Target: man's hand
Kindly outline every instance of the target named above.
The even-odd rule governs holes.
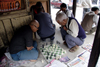
[[[67,31],[67,28],[64,26],[63,25],[63,29]]]
[[[35,47],[32,46],[30,47],[26,47],[28,51],[31,50],[33,50],[31,49]]]

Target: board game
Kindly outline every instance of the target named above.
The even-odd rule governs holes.
[[[49,62],[53,59],[57,59],[62,58],[60,57],[66,53],[66,52],[67,51],[61,48],[61,47],[56,44],[51,44],[45,43],[47,44],[43,44],[40,46],[40,50],[46,60]]]

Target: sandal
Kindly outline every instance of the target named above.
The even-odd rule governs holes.
[[[70,52],[74,52],[80,47],[76,45],[76,46],[73,47],[69,50]]]

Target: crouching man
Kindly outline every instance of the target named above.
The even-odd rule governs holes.
[[[37,43],[36,41],[33,41],[33,32],[36,32],[38,29],[39,25],[38,21],[34,20],[29,23],[31,24],[21,27],[17,32],[16,30],[15,34],[12,39],[10,43],[10,44],[9,48],[12,59],[16,61],[23,60],[27,60],[34,61],[38,58]]]
[[[69,48],[71,49],[68,51],[72,52],[75,52],[78,48],[78,47],[84,43],[84,40],[86,37],[85,33],[83,29],[76,19],[71,17],[67,17],[65,13],[62,12],[62,13],[57,14],[56,19],[57,22],[62,26],[61,29],[61,34],[64,41],[64,45],[65,43],[68,47]]]

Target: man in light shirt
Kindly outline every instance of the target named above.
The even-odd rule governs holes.
[[[69,49],[70,48],[69,52],[70,51],[71,52],[75,52],[78,48],[78,46],[82,45],[84,42],[84,40],[86,37],[85,33],[83,29],[76,19],[72,17],[67,17],[65,13],[61,12],[62,13],[58,13],[56,17],[56,21],[62,26],[61,29],[61,34],[64,41],[64,45],[66,43]]]
[[[86,13],[82,22],[81,25],[86,32],[86,34],[91,34],[96,31],[97,26],[99,17],[99,15],[97,15],[99,10],[99,8],[97,7],[93,7],[92,6],[91,11]]]
[[[83,19],[86,12],[89,12],[92,6],[92,1],[90,0],[80,0],[80,2],[83,8],[83,15],[82,19]]]
[[[60,9],[56,14],[56,15],[61,12],[63,12],[69,17],[74,17],[74,16],[71,12],[71,11],[67,9],[67,7],[65,3],[63,3],[60,5]]]
[[[62,2],[66,4],[67,10],[68,8],[69,0],[61,0]]]

